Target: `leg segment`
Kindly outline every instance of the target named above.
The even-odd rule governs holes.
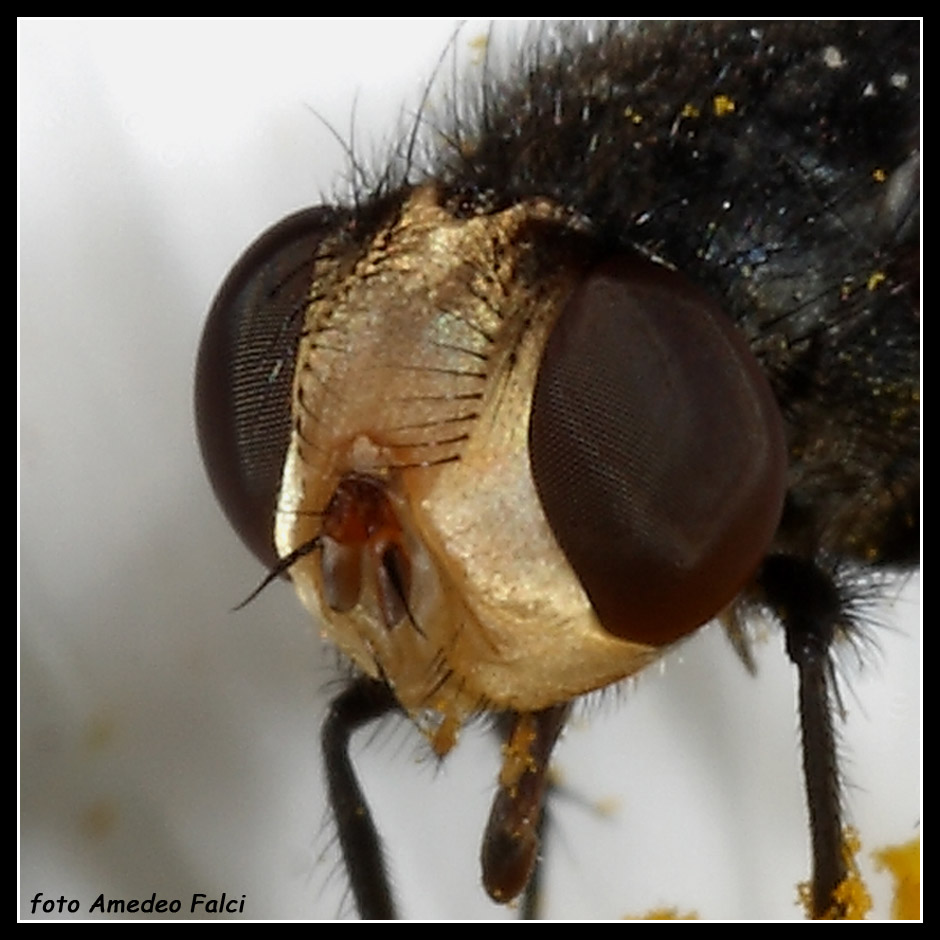
[[[336,822],[341,850],[359,913],[363,919],[391,919],[395,917],[394,905],[382,855],[381,843],[356,775],[349,753],[350,739],[356,730],[397,708],[397,702],[388,686],[378,680],[362,677],[357,679],[332,702],[322,730],[321,741],[327,776],[330,803]]]
[[[840,780],[832,715],[838,704],[838,694],[830,655],[834,636],[849,623],[844,601],[833,578],[813,561],[790,556],[776,555],[765,560],[758,579],[767,601],[785,627],[787,652],[799,673],[799,701],[804,771],[812,844],[813,869],[810,893],[811,913],[814,918],[843,916],[846,912],[836,898],[836,890],[848,875],[844,855]]]
[[[568,703],[537,712],[520,714],[515,717],[504,751],[504,763],[500,778],[500,784],[485,833],[481,855],[484,885],[492,898],[502,904],[511,901],[525,889],[536,866],[542,810],[548,782],[547,775],[552,750],[568,715]]]

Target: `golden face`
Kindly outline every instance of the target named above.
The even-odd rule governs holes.
[[[338,578],[329,561],[343,543],[324,533],[322,551],[295,563],[290,574],[303,603],[324,623],[324,631],[367,675],[388,677],[402,706],[430,731],[445,721],[451,730],[481,708],[537,710],[622,678],[649,663],[656,650],[614,637],[601,627],[586,595],[555,540],[539,503],[528,461],[527,429],[535,377],[547,333],[581,266],[575,254],[533,289],[515,276],[513,263],[494,264],[494,258],[512,258],[523,228],[558,224],[548,204],[521,205],[494,216],[457,220],[439,206],[433,188],[419,189],[348,271],[330,257],[320,263],[315,299],[307,310],[294,387],[294,423],[278,508],[275,542],[282,558],[319,535],[329,517],[319,515],[352,474],[375,481],[400,529],[400,548],[409,570],[401,616],[395,623],[382,614],[381,559],[363,565],[354,606],[331,604],[331,583]],[[506,317],[506,311],[526,310],[526,317]]]

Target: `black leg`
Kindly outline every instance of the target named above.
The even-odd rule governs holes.
[[[363,919],[394,919],[395,911],[384,863],[381,843],[350,758],[349,747],[352,734],[359,728],[397,708],[397,702],[386,684],[361,676],[332,702],[322,730],[321,741],[327,776],[330,803],[336,822],[341,850],[359,913]]]
[[[521,897],[519,908],[519,919],[524,920],[540,920],[543,912],[543,883],[545,848],[550,826],[550,815],[553,795],[556,791],[556,785],[549,781],[543,800],[542,809],[536,831],[538,848],[532,872]]]
[[[834,579],[814,562],[799,558],[779,555],[768,557],[758,578],[767,600],[785,627],[787,652],[799,673],[799,696],[804,772],[812,843],[813,869],[810,891],[810,912],[813,917],[839,917],[847,914],[835,893],[848,874],[844,854],[840,779],[837,761],[833,717],[838,697],[830,654],[832,643],[837,631],[849,626],[850,620]]]
[[[508,903],[525,890],[537,867],[542,811],[548,784],[548,770],[551,753],[568,715],[570,705],[566,703],[533,713],[524,713],[516,715],[504,750],[505,758],[499,785],[484,836],[481,856],[484,886],[491,897],[497,902]],[[530,897],[524,901],[524,914],[535,901],[536,884]]]

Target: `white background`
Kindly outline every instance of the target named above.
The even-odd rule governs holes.
[[[203,317],[227,269],[258,232],[291,211],[343,190],[344,152],[323,121],[347,137],[355,106],[357,150],[379,154],[403,113],[405,123],[455,29],[451,21],[23,21],[18,30],[19,81],[21,430],[21,915],[29,917],[32,896],[79,898],[83,912],[96,897],[189,899],[194,892],[247,896],[244,917],[331,918],[352,913],[326,817],[317,735],[338,671],[288,586],[278,584],[238,615],[229,612],[263,574],[229,530],[204,479],[191,418],[192,369]],[[573,723],[557,752],[558,768],[574,798],[558,800],[548,852],[548,916],[608,919],[667,904],[708,917],[795,917],[794,886],[809,870],[792,681],[776,631],[759,650],[760,677],[751,680],[713,627]],[[495,746],[479,729],[469,729],[452,757],[438,768],[412,729],[394,721],[356,739],[359,762],[389,847],[395,886],[408,917],[512,917],[486,900],[479,886],[478,848],[498,765]],[[852,815],[869,847],[912,838],[920,820],[920,583],[914,580],[874,631],[879,650],[852,680],[843,745]],[[455,42],[468,55],[486,27],[470,22]]]

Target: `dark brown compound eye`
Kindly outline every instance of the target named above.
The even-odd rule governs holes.
[[[605,629],[622,638],[658,646],[673,641],[709,620],[730,602],[758,568],[779,522],[785,488],[786,456],[781,415],[766,378],[743,337],[711,299],[679,274],[641,258],[622,258],[596,267],[574,291],[548,339],[536,382],[529,429],[531,468],[547,520]]]
[[[273,542],[274,515],[291,428],[291,394],[298,340],[303,324],[317,250],[325,236],[336,230],[341,221],[337,210],[321,207],[297,212],[261,235],[234,266],[215,298],[205,326],[198,355],[195,386],[196,425],[204,462],[216,495],[229,520],[251,551],[270,569],[279,561]]]

